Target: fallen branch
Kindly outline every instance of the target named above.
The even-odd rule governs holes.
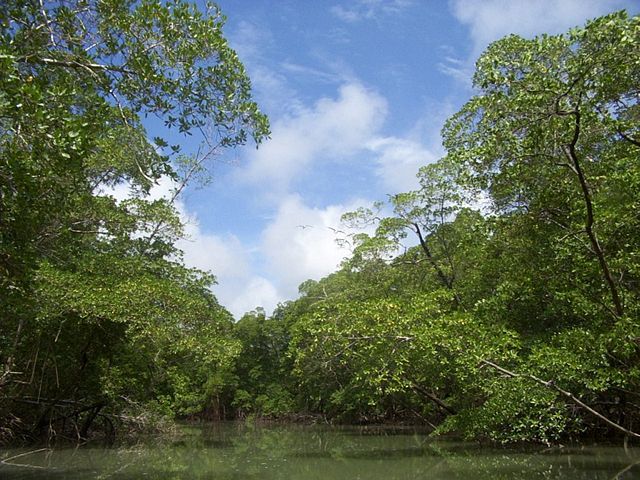
[[[45,452],[49,452],[52,450],[48,448],[42,448],[36,450],[30,451],[15,455],[0,461],[0,464],[9,466],[18,467],[32,468],[37,469],[47,469],[47,467],[26,464],[12,463],[9,462],[18,458],[37,453],[47,451]]]
[[[554,381],[546,381],[530,374],[519,374],[508,370],[488,360],[482,359],[481,363],[490,367],[512,378],[529,378],[544,386],[555,390],[605,423],[614,428],[634,438],[640,438],[640,434],[632,431],[618,424],[596,411],[573,394],[561,388],[554,383]]]

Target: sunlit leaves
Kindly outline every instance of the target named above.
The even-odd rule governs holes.
[[[0,388],[9,385],[12,394],[92,402],[108,398],[110,406],[152,403],[166,413],[190,413],[210,407],[209,400],[221,391],[239,347],[230,334],[231,317],[208,291],[214,277],[183,267],[175,242],[182,234],[182,224],[173,203],[179,189],[162,199],[150,198],[150,190],[160,182],[180,181],[181,187],[203,168],[206,157],[196,159],[180,153],[180,148],[159,136],[151,140],[142,125],[142,115],[157,115],[186,135],[197,131],[213,152],[243,144],[251,138],[258,143],[268,135],[268,122],[251,97],[250,83],[242,64],[222,34],[224,19],[215,5],[202,12],[195,4],[177,0],[168,2],[115,0],[55,2],[12,0],[3,4],[0,26],[0,221],[0,361]],[[25,408],[23,422],[36,421],[32,434],[38,437],[41,419]],[[0,401],[0,418],[23,415]],[[51,418],[67,418],[51,410]],[[41,373],[36,383],[35,368]]]
[[[445,431],[498,442],[531,441],[553,443],[585,431],[602,432],[609,426],[602,415],[625,427],[638,423],[635,402],[640,388],[638,361],[640,353],[638,255],[638,195],[640,191],[638,109],[640,19],[621,12],[605,16],[564,34],[526,39],[512,35],[492,44],[478,61],[474,80],[477,94],[448,121],[443,132],[447,155],[441,161],[420,168],[418,190],[393,195],[388,202],[346,214],[342,219],[351,227],[362,227],[371,232],[352,235],[353,255],[338,273],[301,287],[302,297],[284,308],[293,322],[290,355],[295,361],[294,371],[309,408],[343,419],[369,421],[418,412]]]

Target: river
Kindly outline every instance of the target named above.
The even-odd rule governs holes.
[[[200,427],[182,426],[177,434],[145,437],[125,446],[106,448],[94,445],[49,449],[0,449],[0,478],[4,480],[33,479],[149,479],[168,480],[213,479],[217,480],[272,479],[328,480],[363,479],[371,480],[416,479],[444,480],[449,479],[481,480],[486,479],[540,479],[587,480],[640,479],[640,449],[601,445],[565,447],[496,448],[429,438],[425,432],[410,428],[299,426],[259,426],[235,423],[221,423]]]

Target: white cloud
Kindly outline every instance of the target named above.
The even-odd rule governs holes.
[[[233,235],[216,235],[204,233],[193,216],[189,218],[187,229],[188,239],[179,241],[178,246],[185,251],[185,263],[189,266],[210,270],[216,275],[219,283],[212,288],[220,302],[237,318],[259,306],[271,313],[278,303],[297,297],[299,284],[308,279],[319,279],[336,270],[344,258],[350,254],[348,247],[338,245],[336,238],[346,238],[350,232],[339,222],[342,214],[362,206],[370,206],[371,201],[355,200],[345,205],[330,205],[323,208],[307,206],[299,195],[288,195],[281,202],[274,217],[262,231],[260,245],[254,248],[245,245]],[[263,258],[265,262],[265,274],[258,273],[255,266],[257,257]]]
[[[299,284],[308,279],[319,279],[336,270],[344,258],[350,254],[347,248],[339,246],[336,242],[337,236],[345,235],[335,232],[341,229],[340,219],[343,213],[371,203],[367,201],[354,201],[347,205],[331,205],[324,208],[315,208],[305,205],[299,195],[290,195],[282,201],[274,219],[266,228],[263,233],[262,253],[266,258],[269,269],[278,280],[279,289],[285,298],[295,298]]]
[[[419,168],[424,165],[435,162],[438,158],[438,154],[426,148],[420,143],[412,140],[393,137],[375,139],[369,143],[368,147],[378,155],[376,172],[389,194],[404,192],[418,188],[418,182],[416,176]]]
[[[338,99],[323,97],[310,109],[303,109],[297,115],[285,117],[273,123],[271,139],[251,155],[248,167],[239,172],[240,178],[251,183],[266,186],[272,191],[286,192],[292,179],[315,161],[322,159],[344,158],[362,149],[364,144],[368,142],[379,128],[386,115],[387,107],[385,99],[377,94],[356,83],[348,83],[339,88]]]
[[[485,0],[453,0],[450,4],[454,14],[461,23],[469,26],[474,44],[473,57],[477,56],[490,43],[504,36],[512,33],[527,37],[531,37],[542,33],[557,34],[565,31],[572,27],[584,24],[586,20],[620,9],[631,6],[629,1],[621,0]]]
[[[472,46],[469,56],[465,59],[458,58],[447,46],[441,46],[446,52],[442,61],[437,64],[438,70],[469,88],[477,59],[490,43],[510,34],[516,34],[529,39],[544,33],[551,34],[561,34],[573,27],[583,25],[588,20],[624,8],[631,9],[635,6],[633,0],[484,0],[449,0],[450,9],[459,22],[469,27]]]
[[[343,162],[351,157],[368,158],[386,193],[396,193],[417,187],[416,173],[421,166],[436,160],[440,152],[439,147],[426,147],[420,141],[423,137],[430,145],[440,141],[440,137],[434,133],[433,125],[440,125],[441,105],[428,115],[429,121],[419,125],[405,138],[390,136],[382,137],[379,131],[388,111],[385,98],[355,82],[351,82],[340,87],[335,97],[323,97],[312,106],[275,121],[272,128],[272,138],[251,154],[246,168],[236,172],[240,179],[254,186],[260,186],[271,195],[275,212],[261,232],[261,243],[250,256],[264,261],[259,275],[255,272],[246,277],[242,285],[235,279],[225,278],[214,269],[220,278],[219,295],[222,301],[227,298],[225,291],[234,292],[234,297],[224,303],[237,315],[261,305],[269,312],[278,302],[296,297],[299,284],[310,278],[317,280],[336,270],[350,251],[336,243],[336,237],[345,238],[350,232],[336,234],[336,230],[345,230],[340,221],[342,214],[362,206],[370,206],[371,201],[351,201],[346,204],[335,204],[316,207],[309,205],[301,195],[291,192],[291,184],[320,162]]]
[[[256,273],[253,264],[255,249],[242,243],[235,235],[230,234],[218,235],[203,232],[196,217],[188,213],[180,201],[177,205],[182,218],[186,223],[185,232],[186,238],[178,241],[177,245],[184,253],[184,261],[187,266],[210,271],[216,276],[217,284],[213,286],[212,290],[220,302],[224,306],[238,319],[245,313],[254,309],[259,306],[264,307],[267,312],[271,312],[284,298],[270,280]]]
[[[230,234],[224,235],[216,235],[203,233],[199,226],[192,221],[186,227],[186,238],[180,240],[177,244],[178,248],[184,251],[184,260],[187,265],[214,272],[218,278],[245,278],[249,273],[249,265],[247,255],[244,247],[236,236]]]
[[[297,297],[299,284],[310,278],[319,279],[337,269],[342,261],[350,252],[336,243],[336,237],[345,237],[348,232],[338,233],[341,228],[340,219],[343,213],[371,203],[367,201],[354,201],[347,205],[331,205],[324,208],[314,208],[306,205],[298,195],[289,195],[282,200],[273,219],[262,231],[260,245],[253,248],[244,244],[234,235],[216,235],[202,232],[195,217],[189,216],[187,229],[188,238],[177,243],[184,252],[185,263],[189,266],[212,271],[216,276],[219,283],[212,288],[220,302],[237,318],[259,306],[271,313],[278,303]],[[256,271],[257,257],[264,258],[266,266],[264,275]],[[183,218],[187,213],[182,211]]]
[[[367,20],[376,19],[382,16],[396,14],[401,12],[413,3],[411,0],[359,0],[349,2],[348,6],[338,5],[333,6],[330,10],[333,15],[343,21],[351,23],[363,20]]]
[[[230,291],[232,298],[225,303],[223,303],[234,315],[238,319],[245,313],[254,310],[258,307],[263,307],[268,314],[272,313],[278,303],[284,300],[272,282],[263,277],[255,275],[250,277],[241,285],[226,285],[226,289]]]
[[[344,80],[344,74],[340,74],[329,71],[324,71],[311,67],[287,61],[281,63],[280,66],[285,73],[294,75],[307,77],[323,83],[335,84]]]
[[[456,81],[462,84],[467,84],[470,80],[474,71],[473,66],[473,62],[469,61],[463,61],[454,57],[447,57],[441,62],[437,63],[437,69],[442,73],[452,78]]]

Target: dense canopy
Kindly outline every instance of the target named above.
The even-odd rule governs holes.
[[[0,439],[36,439],[43,435],[87,437],[95,424],[110,434],[119,421],[129,422],[146,413],[186,413],[202,409],[216,396],[218,379],[237,352],[237,343],[230,338],[232,318],[207,289],[213,280],[209,274],[184,268],[174,242],[181,234],[181,224],[171,198],[152,198],[148,192],[159,182],[173,182],[177,193],[218,149],[242,144],[251,136],[258,142],[268,134],[268,123],[250,97],[250,83],[241,63],[222,35],[223,17],[214,6],[204,13],[187,2],[126,1],[114,0],[47,2],[17,0],[4,3],[0,21],[0,362]],[[151,143],[142,124],[142,115],[158,115],[168,128],[203,134],[204,148],[194,156],[158,137]],[[128,199],[116,199],[115,188],[124,185],[130,189]]]
[[[81,0],[44,4],[35,0],[11,0],[0,18],[0,403],[0,441],[31,441],[46,437],[85,439],[99,432],[112,437],[118,429],[150,426],[155,419],[179,416],[317,418],[346,422],[418,422],[468,438],[505,442],[530,441],[549,443],[590,434],[640,436],[640,291],[640,19],[619,11],[562,34],[526,39],[513,35],[493,43],[479,58],[474,78],[475,94],[444,126],[445,156],[417,171],[419,188],[343,216],[349,227],[373,226],[376,232],[351,235],[352,253],[335,274],[300,285],[300,298],[280,305],[271,316],[259,308],[236,322],[211,293],[212,274],[186,268],[175,245],[183,230],[174,202],[187,183],[221,150],[268,137],[268,122],[251,98],[249,78],[222,34],[224,18],[214,5],[203,11],[184,1]],[[156,114],[167,128],[203,139],[203,146],[194,155],[160,137],[149,140],[142,118]],[[172,195],[158,199],[150,193],[157,183],[171,180]],[[116,199],[115,188],[128,186],[129,197]]]
[[[640,174],[640,19],[621,12],[598,18],[565,34],[529,39],[512,35],[492,44],[478,60],[474,81],[476,93],[446,124],[443,133],[446,157],[418,171],[420,189],[392,196],[388,202],[344,215],[347,225],[376,226],[375,235],[357,234],[351,240],[357,247],[341,270],[321,280],[303,283],[300,298],[281,307],[272,318],[260,322],[262,335],[278,341],[250,354],[257,366],[266,358],[282,358],[280,366],[289,372],[287,396],[280,392],[279,409],[261,400],[280,379],[263,378],[261,384],[252,383],[255,412],[280,413],[295,409],[316,412],[344,421],[371,422],[402,420],[429,422],[438,432],[453,431],[466,437],[504,442],[525,441],[552,442],[588,434],[619,434],[637,438],[640,392],[640,292],[639,288]]]

